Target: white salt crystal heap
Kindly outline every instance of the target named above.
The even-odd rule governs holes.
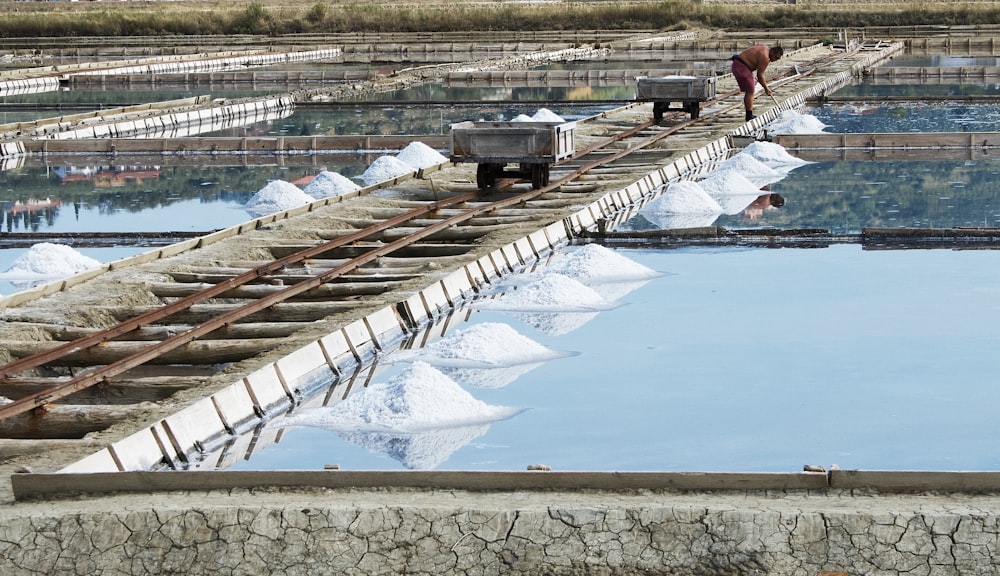
[[[397,154],[396,158],[410,166],[417,169],[422,169],[437,165],[448,161],[447,158],[432,148],[423,143],[418,141],[414,141]]]
[[[387,382],[376,382],[352,394],[345,400],[331,407],[306,409],[285,419],[282,425],[319,427],[333,431],[348,440],[371,450],[386,453],[409,468],[418,469],[431,469],[446,461],[454,451],[485,433],[492,422],[513,417],[523,410],[514,408],[488,405],[474,398],[444,374],[426,363],[416,362]]]
[[[17,258],[6,271],[3,278],[28,280],[50,278],[50,279],[61,278],[101,266],[101,262],[81,254],[70,246],[51,243],[40,243],[34,245],[26,252]]]
[[[319,199],[329,197],[339,196],[360,189],[359,185],[347,177],[335,172],[323,171],[301,190],[314,199]]]
[[[244,208],[251,217],[256,218],[298,207],[312,202],[316,199],[307,194],[293,184],[280,180],[271,182],[252,196],[247,203]]]
[[[767,131],[772,134],[813,134],[820,133],[828,126],[811,114],[803,114],[793,110],[785,110],[773,121],[767,125]]]
[[[361,176],[362,181],[367,185],[370,185],[390,180],[397,177],[417,171],[414,167],[399,159],[394,156],[381,156],[372,163]]]
[[[485,322],[458,330],[453,334],[436,341],[422,349],[399,351],[389,356],[389,361],[393,362],[418,360],[432,365],[457,382],[481,388],[501,388],[547,361],[572,355],[564,352],[553,351],[522,335],[507,324],[492,322]]]

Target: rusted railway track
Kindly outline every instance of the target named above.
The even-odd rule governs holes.
[[[150,290],[161,301],[159,305],[110,306],[90,313],[114,318],[114,324],[102,329],[74,328],[57,321],[17,316],[16,311],[6,313],[8,322],[22,322],[28,330],[44,331],[46,343],[28,339],[16,346],[8,341],[8,354],[15,359],[0,367],[0,394],[15,400],[0,407],[0,438],[77,438],[106,426],[127,410],[125,398],[157,399],[183,388],[187,382],[208,377],[221,366],[251,357],[274,346],[277,340],[335,311],[344,310],[369,295],[390,291],[394,282],[419,276],[419,269],[405,262],[413,252],[426,257],[461,257],[481,236],[540,205],[573,203],[552,192],[577,185],[582,176],[598,168],[614,169],[615,164],[675,133],[707,123],[730,110],[737,102],[691,120],[680,120],[681,115],[667,116],[661,126],[650,121],[614,128],[613,135],[583,149],[561,167],[562,175],[540,189],[489,199],[481,193],[462,193],[440,200],[436,190],[425,191],[435,199],[399,202],[382,216],[373,215],[374,224],[358,223],[356,230],[316,244],[305,242],[269,246],[274,259],[263,264],[227,262],[229,269],[207,265],[198,270],[175,273],[173,281],[151,285]],[[89,406],[86,417],[58,402],[66,398]],[[384,267],[374,269],[365,267],[377,262]]]
[[[302,249],[239,273],[219,271],[213,276],[191,275],[186,280],[215,282],[208,287],[194,291],[169,285],[156,288],[169,302],[129,318],[107,328],[80,335],[80,329],[71,340],[29,354],[27,349],[9,350],[12,354],[25,355],[0,367],[0,394],[20,396],[11,403],[0,406],[0,421],[30,412],[42,418],[55,402],[95,386],[111,387],[114,379],[147,364],[174,364],[195,354],[212,363],[232,362],[263,347],[239,336],[239,327],[246,319],[295,301],[311,300],[330,303],[364,296],[364,288],[337,289],[335,282],[377,260],[403,250],[434,235],[453,238],[464,234],[456,228],[462,223],[508,208],[522,205],[576,179],[589,170],[614,161],[681,128],[683,124],[645,136],[624,150],[587,162],[546,187],[485,202],[472,202],[483,198],[481,193],[471,192],[425,203],[328,241]],[[204,321],[192,309],[226,297],[249,301],[234,307],[224,307]],[[631,137],[650,127],[648,122],[611,137],[583,152],[588,154]],[[228,336],[232,346],[198,346],[195,341],[213,333]],[[50,386],[37,374],[20,378],[26,370],[57,371]],[[466,244],[490,230],[488,222],[458,240]],[[294,274],[321,262],[322,271],[312,275]],[[53,338],[73,335],[74,331],[58,329]],[[339,250],[344,258],[330,260],[330,254]],[[397,233],[391,232],[406,224],[413,228]],[[16,428],[8,427],[6,436],[18,435]]]

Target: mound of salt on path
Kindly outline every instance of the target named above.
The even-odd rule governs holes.
[[[418,141],[414,141],[397,154],[396,158],[401,161],[417,169],[421,169],[447,162],[447,158],[432,148],[423,143]]]
[[[579,248],[565,251],[558,259],[544,269],[545,272],[558,273],[577,280],[589,286],[598,283],[649,279],[660,275],[654,270],[635,262],[613,250],[597,244],[588,244]]]
[[[614,304],[606,300],[591,288],[574,279],[564,275],[552,273],[536,277],[526,276],[526,282],[492,300],[479,300],[474,305],[481,309],[530,312],[590,312],[614,308]]]
[[[424,349],[431,358],[424,358],[428,363],[434,365],[437,360],[458,360],[465,361],[466,366],[478,365],[509,366],[542,361],[565,356],[565,354],[556,352],[522,335],[507,324],[487,322],[470,326],[432,344]]]
[[[792,110],[786,110],[767,126],[768,132],[772,134],[812,134],[822,132],[827,126],[814,116],[807,114],[802,114]]]
[[[513,122],[533,122],[536,120],[530,116],[526,114],[520,114],[511,120]]]
[[[543,122],[565,122],[565,120],[560,116],[545,108],[541,108],[532,116],[532,121]]]
[[[782,146],[773,142],[759,141],[755,141],[746,147],[742,153],[749,154],[766,165],[775,168],[779,168],[791,165],[798,166],[811,163],[809,161],[803,160],[792,155]]]
[[[721,212],[721,208],[715,200],[709,196],[698,183],[690,181],[682,181],[669,185],[666,190],[647,204],[640,210],[640,214],[646,215],[679,214],[717,214]]]
[[[350,395],[347,399],[328,408],[309,409],[297,415],[293,413],[284,423],[290,425],[311,425],[336,430],[370,432],[396,432],[413,433],[454,427],[486,424],[515,415],[522,409],[489,405],[476,399],[440,371],[424,362],[416,362],[386,382],[375,382],[363,390]]]
[[[750,181],[740,173],[734,170],[722,170],[710,173],[705,179],[698,181],[703,190],[721,204],[720,197],[732,195],[742,196],[751,195],[755,197],[762,194],[760,187]]]
[[[253,217],[259,217],[294,208],[314,201],[313,197],[307,194],[293,184],[280,180],[276,180],[268,184],[251,197],[244,208]]]
[[[361,188],[357,183],[339,173],[327,171],[323,171],[318,175],[307,185],[302,190],[311,197],[317,199],[342,195]]]
[[[375,160],[361,176],[362,181],[367,185],[371,185],[377,183],[386,181],[402,175],[414,172],[416,169],[412,166],[400,160],[393,156],[381,156]]]
[[[784,178],[785,174],[768,166],[751,155],[741,152],[730,158],[719,163],[712,174],[725,171],[731,170],[743,175],[747,179],[760,187],[780,180]]]
[[[51,243],[40,243],[34,245],[26,252],[17,258],[6,271],[4,277],[26,279],[44,277],[61,278],[101,266],[101,262],[92,258],[82,255],[70,246]]]
[[[540,366],[546,361],[574,355],[570,353],[553,351],[522,335],[507,324],[487,322],[470,326],[431,344],[423,349],[398,351],[387,357],[390,362],[417,360],[433,365],[457,382],[481,388],[500,388],[516,380],[522,375]]]
[[[386,454],[411,469],[432,469],[444,462],[457,450],[488,431],[490,423],[518,415],[523,409],[488,405],[474,398],[448,377],[425,363],[416,363],[386,383],[374,383],[330,408],[310,408],[284,419],[283,425],[313,426],[333,431],[346,440],[372,451]]]

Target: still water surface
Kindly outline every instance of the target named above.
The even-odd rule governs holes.
[[[491,424],[486,432],[458,446],[442,444],[444,460],[436,469],[524,470],[529,464],[547,464],[558,470],[795,471],[808,464],[864,469],[999,470],[1000,456],[990,442],[1000,431],[992,409],[1000,399],[994,376],[998,372],[1000,255],[997,251],[866,251],[857,246],[841,245],[823,249],[703,249],[622,251],[627,257],[664,274],[621,298],[622,307],[601,312],[575,330],[554,337],[503,312],[475,312],[469,322],[502,322],[550,349],[577,352],[577,356],[552,360],[498,389],[466,387],[467,392],[487,404],[525,409],[519,415]],[[406,434],[375,449],[319,427],[286,428],[277,443],[260,450],[252,459],[235,465],[239,469],[322,469],[325,464],[339,464],[342,469],[403,469],[411,439]],[[392,377],[395,366],[377,376],[376,381]]]

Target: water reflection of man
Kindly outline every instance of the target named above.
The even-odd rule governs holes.
[[[759,196],[741,212],[742,217],[751,220],[755,220],[761,218],[766,210],[779,208],[784,206],[785,200],[780,194],[770,193]]]

